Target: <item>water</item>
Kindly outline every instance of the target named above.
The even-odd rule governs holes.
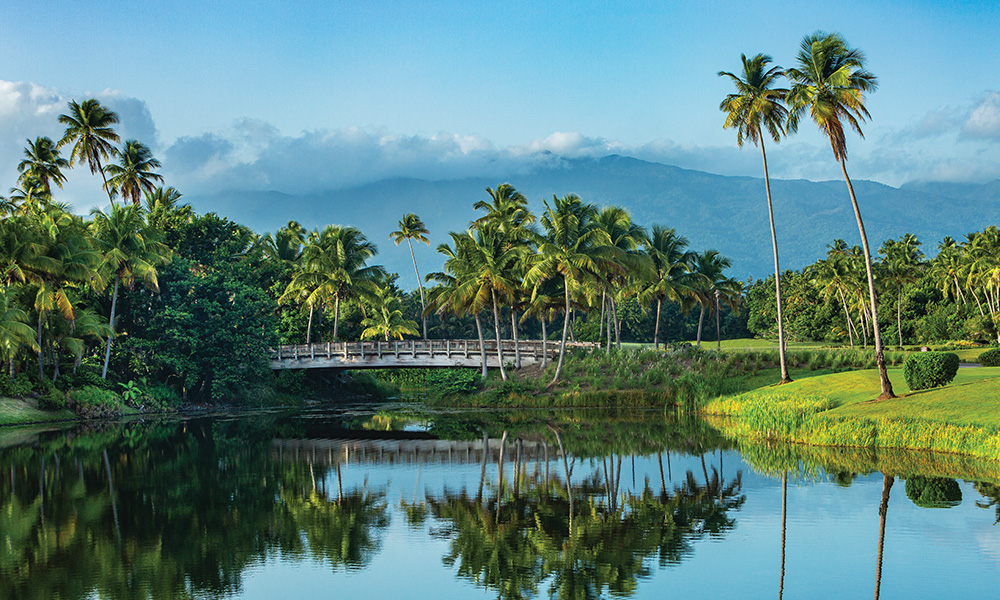
[[[662,413],[559,412],[413,413],[397,406],[221,419],[171,420],[46,431],[0,430],[0,598],[271,598],[324,596],[386,598],[667,598],[858,598],[992,597],[1000,581],[1000,464],[915,453],[863,453],[775,446],[734,447],[704,423],[667,423]],[[885,516],[881,577],[877,579],[881,503],[886,482],[891,482]],[[500,438],[505,430],[503,483],[498,483]],[[484,467],[483,432],[489,435]]]

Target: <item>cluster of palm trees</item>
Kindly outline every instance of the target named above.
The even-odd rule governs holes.
[[[786,367],[779,262],[763,132],[777,142],[785,135],[796,131],[804,114],[808,114],[829,141],[846,183],[859,230],[868,287],[869,316],[881,386],[880,398],[895,397],[887,375],[877,311],[877,301],[871,254],[858,202],[846,168],[847,150],[845,124],[863,138],[861,125],[870,115],[864,104],[864,94],[877,88],[877,77],[864,69],[865,56],[861,51],[850,47],[840,35],[817,32],[802,39],[794,68],[768,67],[772,58],[761,53],[749,59],[742,54],[742,74],[721,71],[718,75],[728,77],[738,90],[724,99],[719,108],[727,114],[724,128],[737,128],[737,142],[741,147],[747,139],[760,147],[764,166],[765,182],[773,245],[781,372],[781,383],[790,381]],[[783,76],[791,83],[789,88],[776,87]]]
[[[525,196],[507,183],[486,190],[490,198],[476,203],[473,208],[484,213],[463,232],[450,232],[451,241],[436,248],[445,258],[443,270],[426,276],[435,286],[429,290],[425,313],[472,315],[481,343],[484,337],[481,315],[490,314],[496,339],[501,339],[501,313],[509,313],[513,341],[518,340],[518,325],[530,316],[540,319],[543,340],[547,338],[546,323],[562,314],[562,330],[559,357],[552,382],[558,382],[576,312],[599,317],[600,337],[607,335],[607,350],[621,343],[621,322],[617,307],[627,299],[637,298],[645,307],[655,302],[658,310],[653,342],[659,344],[659,317],[663,301],[679,303],[685,311],[700,306],[699,341],[705,312],[718,314],[722,304],[737,306],[742,294],[742,283],[724,275],[731,262],[713,249],[700,254],[687,250],[688,240],[669,228],[653,224],[651,231],[633,222],[627,211],[613,206],[600,209],[575,195],[546,199],[541,217],[532,214]],[[507,378],[502,344],[496,344],[502,380]],[[519,367],[520,357],[515,352],[512,363]]]
[[[159,200],[161,208],[175,203],[180,194],[171,188],[155,188],[153,183],[163,179],[152,170],[160,166],[144,145],[132,139],[119,151],[110,143],[119,139],[110,126],[118,122],[118,116],[94,99],[69,103],[69,112],[58,119],[68,127],[58,144],[43,136],[28,142],[19,166],[18,186],[11,189],[9,198],[0,198],[0,338],[0,354],[12,377],[17,363],[33,351],[37,355],[39,376],[44,378],[48,366],[53,380],[58,378],[64,358],[71,358],[77,367],[87,348],[99,343],[106,344],[103,373],[106,378],[114,332],[117,302],[121,285],[130,291],[138,281],[156,290],[157,268],[171,257],[157,229],[148,223]],[[110,212],[93,211],[91,221],[71,213],[67,206],[53,200],[52,184],[61,188],[66,179],[63,171],[77,162],[87,162],[93,173],[101,173],[112,204]],[[96,296],[113,284],[110,317],[105,321],[97,313]],[[72,145],[69,160],[61,156],[61,147]],[[130,199],[131,204],[115,204],[115,196]],[[147,197],[147,209],[139,205],[139,197]],[[118,157],[118,164],[101,163]]]
[[[317,311],[322,315],[326,306],[334,307],[333,341],[338,341],[341,310],[343,302],[357,302],[364,314],[362,339],[403,339],[404,335],[419,335],[416,323],[404,317],[399,298],[390,284],[388,274],[382,266],[368,264],[377,254],[377,248],[359,229],[348,226],[333,225],[307,232],[294,220],[271,236],[264,237],[265,251],[268,256],[286,263],[292,268],[292,277],[279,299],[279,303],[295,303],[308,309],[309,313],[305,343],[311,343],[314,319]]]

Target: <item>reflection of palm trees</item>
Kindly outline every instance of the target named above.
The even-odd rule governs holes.
[[[778,598],[781,600],[783,596],[783,586],[785,573],[786,541],[787,507],[787,470],[782,475],[782,515],[781,519],[782,523],[781,536],[781,563],[780,568],[779,591]]]

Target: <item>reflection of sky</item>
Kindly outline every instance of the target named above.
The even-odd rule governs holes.
[[[456,568],[444,566],[442,558],[449,552],[449,541],[429,535],[439,524],[431,517],[416,530],[408,526],[399,507],[401,501],[465,489],[473,497],[479,482],[480,464],[436,463],[381,465],[354,462],[341,468],[344,492],[367,485],[372,491],[385,491],[391,517],[390,526],[382,534],[380,550],[365,570],[338,573],[309,561],[287,562],[274,558],[245,575],[243,594],[245,598],[316,596],[391,598],[487,598],[496,596],[454,576]],[[1000,525],[994,527],[995,510],[975,507],[980,496],[969,483],[961,483],[963,503],[951,509],[920,509],[905,496],[905,481],[895,480],[888,509],[881,598],[992,598],[1000,581]],[[824,481],[789,481],[785,598],[859,598],[873,595],[882,475],[858,477],[850,487],[843,488]],[[779,579],[781,508],[781,480],[758,475],[732,451],[722,454],[723,472],[727,481],[742,470],[746,504],[729,514],[737,526],[717,539],[704,538],[693,543],[693,553],[678,565],[661,568],[651,562],[652,577],[638,584],[636,598],[776,598]],[[631,458],[622,461],[621,490],[641,490],[647,477],[651,488],[659,490],[659,473],[656,456],[635,458],[634,487]],[[671,486],[682,482],[689,469],[700,483],[704,478],[699,458],[670,454]],[[575,484],[598,470],[597,461],[578,460],[572,476]],[[326,482],[330,495],[337,493],[336,471],[331,469]],[[719,452],[705,456],[709,474],[719,465]],[[488,485],[496,480],[496,463],[487,465]],[[550,473],[562,477],[562,464],[553,459]],[[530,460],[526,470],[533,472],[536,463]],[[511,476],[513,465],[507,462],[507,477]],[[538,597],[548,597],[543,585]]]

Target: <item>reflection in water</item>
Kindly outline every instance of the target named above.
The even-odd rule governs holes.
[[[879,516],[879,524],[878,547],[876,561],[876,578],[874,595],[874,599],[878,600],[880,595],[882,575],[883,555],[886,521],[890,491],[894,481],[893,477],[883,474],[883,485],[881,499],[878,512]]]
[[[661,414],[513,413],[421,416],[417,421],[388,412],[307,418],[262,416],[241,420],[192,420],[118,426],[87,432],[73,430],[30,436],[0,452],[0,598],[179,598],[235,596],[244,592],[249,573],[268,569],[272,563],[316,565],[326,573],[374,570],[397,530],[427,539],[456,578],[502,598],[591,598],[634,595],[658,568],[688,564],[700,540],[728,538],[748,504],[743,476],[727,456],[728,476],[723,471],[723,451],[730,445],[703,423],[670,423]],[[800,472],[799,450],[779,447],[745,452],[752,466],[782,480],[779,598],[784,595],[788,478]],[[955,505],[954,480],[941,479],[947,464],[924,477],[907,476],[907,493],[917,506]],[[879,593],[889,487],[900,473],[885,469],[875,593]],[[839,457],[833,463],[844,486],[871,463],[854,464]],[[1000,493],[993,483],[978,483],[975,488],[987,499],[975,505],[997,510]],[[388,472],[402,478],[406,487],[394,492],[390,506]],[[673,479],[671,454],[680,476]]]

